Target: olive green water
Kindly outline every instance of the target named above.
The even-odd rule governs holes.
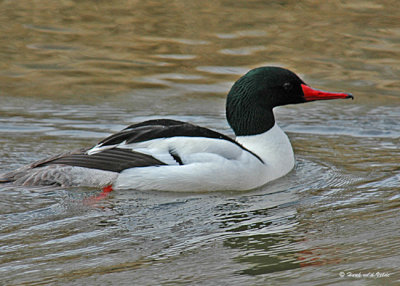
[[[263,65],[279,65],[295,71],[309,84],[320,89],[352,92],[356,99],[319,102],[276,109],[278,124],[288,133],[296,153],[296,167],[290,174],[255,191],[193,194],[149,192],[117,191],[95,204],[87,204],[83,199],[101,193],[96,189],[25,188],[8,185],[0,185],[0,285],[377,285],[398,285],[400,281],[400,124],[400,8],[396,1],[41,1],[0,1],[0,173],[57,153],[94,144],[102,138],[135,122],[160,117],[185,120],[231,134],[225,119],[224,106],[225,95],[233,82],[250,68]]]

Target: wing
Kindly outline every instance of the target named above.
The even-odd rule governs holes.
[[[121,131],[106,138],[101,141],[95,146],[92,149],[88,150],[88,154],[94,154],[109,149],[116,148],[134,148],[138,146],[147,146],[149,142],[159,139],[171,139],[170,142],[175,141],[172,139],[183,137],[189,138],[210,139],[218,139],[226,143],[228,142],[241,149],[252,154],[253,155],[262,162],[262,160],[255,154],[230,137],[215,131],[189,123],[175,120],[165,119],[157,119],[143,122],[129,126]],[[174,154],[174,150],[169,151]],[[172,145],[171,149],[175,149]],[[215,141],[214,144],[218,145]]]
[[[93,154],[101,150],[108,149],[121,145],[125,145],[163,138],[180,137],[196,137],[207,138],[222,139],[241,146],[241,145],[231,138],[215,131],[189,123],[175,120],[165,119],[157,119],[143,122],[129,126],[121,131],[106,138],[101,141],[94,147],[88,151],[89,154]]]
[[[151,120],[129,126],[121,131],[106,138],[90,149],[84,149],[56,156],[33,164],[31,168],[37,168],[57,164],[82,167],[115,172],[121,172],[126,169],[137,167],[157,166],[168,165],[182,165],[201,160],[206,160],[207,156],[205,154],[213,154],[224,158],[231,159],[238,157],[242,151],[251,153],[261,161],[257,156],[242,146],[230,137],[209,129],[188,123],[169,119],[159,119],[157,120]],[[198,153],[200,153],[204,155],[199,159]]]

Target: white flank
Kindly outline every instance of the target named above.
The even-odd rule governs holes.
[[[264,134],[237,137],[237,141],[260,157],[263,162],[249,152],[228,141],[219,139],[188,137],[177,137],[158,139],[127,145],[120,144],[118,148],[128,148],[151,155],[164,161],[169,158],[168,163],[172,162],[176,165],[133,168],[122,171],[114,184],[114,188],[121,189],[184,191],[252,190],[288,173],[294,166],[294,154],[289,140],[285,133],[276,125]],[[180,157],[184,165],[178,165],[170,154],[171,149]]]

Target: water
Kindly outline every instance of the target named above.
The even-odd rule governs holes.
[[[132,123],[159,117],[185,120],[231,134],[225,119],[224,100],[230,85],[250,68],[267,64],[289,67],[314,87],[328,90],[353,92],[355,101],[342,100],[283,107],[276,110],[277,121],[290,137],[296,154],[296,167],[290,174],[257,190],[246,192],[189,193],[118,191],[94,204],[88,204],[86,198],[99,194],[97,189],[26,188],[7,185],[0,186],[0,280],[3,285],[299,285],[395,285],[399,283],[400,254],[399,249],[400,163],[400,83],[399,8],[396,1],[197,1],[107,1],[103,2],[61,1],[2,1],[0,19],[0,173],[57,153],[90,145]]]

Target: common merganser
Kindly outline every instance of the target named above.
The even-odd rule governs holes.
[[[93,147],[58,155],[23,167],[0,177],[0,182],[12,182],[22,185],[90,186],[97,187],[111,186],[115,189],[186,191],[247,190],[256,188],[285,175],[293,169],[295,162],[292,146],[287,136],[275,122],[273,108],[278,106],[301,103],[318,100],[354,98],[348,93],[327,92],[313,89],[305,83],[294,73],[284,68],[267,66],[253,69],[236,81],[227,96],[226,109],[226,117],[236,136],[234,139],[212,130],[189,123],[167,119],[151,120],[129,126],[121,131],[106,138]]]

